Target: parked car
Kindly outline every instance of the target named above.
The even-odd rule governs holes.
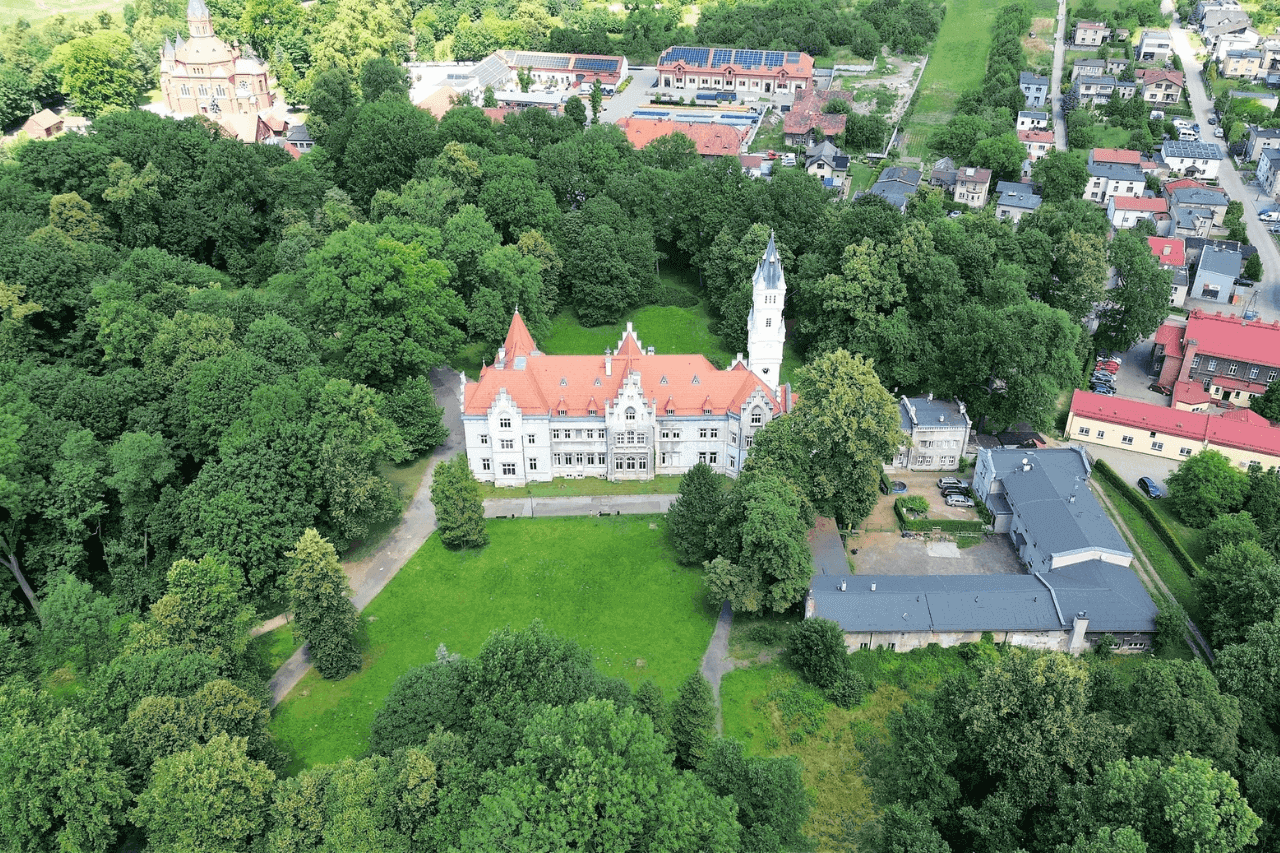
[[[1139,489],[1149,498],[1154,499],[1158,499],[1163,497],[1163,492],[1158,485],[1152,478],[1144,476],[1138,480]]]
[[[1217,120],[1216,116],[1210,116],[1208,119],[1208,123],[1211,125],[1215,125],[1217,124]]]
[[[1201,129],[1201,125],[1197,122],[1192,124],[1192,130],[1198,133]]]
[[[1267,226],[1267,231],[1274,234],[1276,233],[1280,233],[1280,222],[1275,222],[1277,223],[1272,223]]]
[[[1154,384],[1149,385],[1149,390],[1153,392],[1159,393],[1167,396],[1172,394],[1172,389],[1168,387],[1153,383]]]
[[[1223,138],[1224,134],[1223,130],[1220,126],[1214,129],[1213,137],[1218,138]]]
[[[952,476],[943,476],[936,483],[941,490],[949,487],[967,487],[968,483]]]
[[[1258,217],[1260,221],[1267,222],[1280,222],[1280,210],[1273,209],[1269,209],[1259,213]]]
[[[945,499],[946,505],[950,507],[964,507],[971,508],[975,506],[974,500],[967,496],[958,494],[948,495]]]
[[[967,488],[957,487],[949,487],[942,490],[941,494],[944,498],[956,495],[962,495],[967,497],[969,496],[969,492]]]
[[[1107,351],[1103,351],[1097,354],[1096,360],[1097,362],[1112,361],[1119,365],[1123,365],[1123,358],[1119,355]]]
[[[1118,372],[1120,365],[1113,361],[1109,361],[1105,362],[1101,362],[1097,365],[1097,369],[1105,371],[1111,374],[1114,374]]]
[[[1116,396],[1116,388],[1104,385],[1091,385],[1089,390],[1093,393],[1105,396]]]

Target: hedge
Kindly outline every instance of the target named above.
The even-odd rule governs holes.
[[[1093,466],[1100,476],[1120,492],[1121,496],[1133,506],[1148,522],[1158,537],[1166,546],[1175,559],[1190,577],[1200,576],[1201,570],[1163,519],[1152,508],[1148,499],[1144,498],[1137,490],[1126,482],[1103,460],[1095,460]]]
[[[936,529],[944,532],[957,533],[983,533],[987,527],[981,520],[973,519],[908,519],[898,499],[894,504],[894,511],[899,520],[899,525],[902,530],[917,532],[929,532]]]

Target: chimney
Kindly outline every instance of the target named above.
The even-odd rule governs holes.
[[[1067,651],[1072,654],[1078,654],[1084,650],[1085,646],[1085,634],[1089,624],[1086,611],[1079,611],[1073,620],[1071,633],[1068,643],[1068,647]]]
[[[650,345],[647,349],[647,354],[651,356],[656,354],[655,347]]]
[[[496,366],[500,369],[505,366],[505,346],[500,346],[497,353]]]
[[[607,349],[606,351],[604,360],[605,372],[606,377],[611,377],[611,354]]]

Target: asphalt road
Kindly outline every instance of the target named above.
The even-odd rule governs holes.
[[[1246,187],[1230,158],[1223,160],[1219,174],[1219,184],[1225,189],[1232,200],[1240,200],[1244,207],[1244,218],[1250,243],[1259,249],[1264,272],[1262,280],[1255,288],[1259,295],[1253,307],[1265,321],[1280,319],[1280,252],[1275,241],[1258,219],[1258,194],[1255,187]],[[1207,134],[1213,133],[1207,119],[1213,114],[1212,104],[1198,70],[1202,64],[1191,47],[1186,33],[1175,19],[1171,32],[1174,47],[1187,71],[1185,78],[1195,118]],[[1223,310],[1223,306],[1214,305],[1212,310]],[[1209,136],[1207,141],[1221,142]],[[1244,310],[1242,305],[1236,311]]]
[[[1063,151],[1068,150],[1065,119],[1062,107],[1062,94],[1059,86],[1053,86],[1053,82],[1061,80],[1065,61],[1065,40],[1067,13],[1066,0],[1060,0],[1057,21],[1058,27],[1055,41],[1053,69],[1051,81],[1052,101],[1052,114],[1056,149]]]

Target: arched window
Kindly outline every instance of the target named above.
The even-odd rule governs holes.
[[[636,421],[636,410],[632,407],[628,407],[625,411],[625,420],[630,421]]]

